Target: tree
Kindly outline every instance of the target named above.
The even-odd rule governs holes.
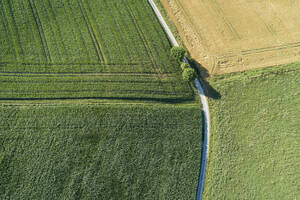
[[[184,69],[184,70],[182,74],[183,80],[187,82],[190,82],[194,80],[196,76],[195,71],[193,68],[188,68]]]
[[[180,62],[182,61],[184,57],[186,52],[184,48],[182,47],[172,47],[171,51],[171,55],[176,61]]]
[[[183,71],[188,68],[190,68],[189,64],[183,62],[181,65],[181,67],[182,71]]]

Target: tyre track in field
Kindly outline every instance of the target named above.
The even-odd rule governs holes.
[[[161,78],[161,73],[155,60],[153,54],[150,49],[150,47],[141,29],[138,24],[137,20],[132,10],[131,9],[124,0],[123,1],[125,7],[130,16],[133,21],[135,27],[138,32],[138,34],[140,38],[143,42],[144,48],[145,48],[148,55],[151,61],[153,69],[157,72],[158,77]]]
[[[169,40],[167,44],[164,44],[164,40],[162,39],[161,39],[159,31],[157,28],[157,26],[153,26],[154,29],[159,39],[159,41],[162,45],[165,51],[169,51],[169,50],[170,45]],[[177,89],[175,83],[171,83],[173,82],[169,83],[171,84],[172,89],[174,93],[175,96],[177,93]],[[164,72],[169,71],[164,65],[162,62],[161,67],[163,67],[162,71]],[[159,52],[154,48],[157,55],[159,59],[159,60],[163,60],[160,56]],[[153,13],[146,12],[146,13],[149,18],[151,18],[151,16],[149,16]],[[170,77],[168,74],[164,73],[164,77],[165,75],[167,78],[171,78]],[[152,39],[151,41],[154,43],[154,42]],[[144,27],[147,28],[147,27],[148,26]],[[158,20],[157,17],[156,19]],[[147,8],[146,10],[148,10]]]
[[[210,0],[210,4],[212,8],[224,23],[226,26],[228,30],[232,35],[234,39],[238,40],[242,38],[241,37],[234,27],[230,21],[231,20],[228,20],[224,13],[223,9],[221,8],[219,4],[216,0],[212,0],[211,2]]]
[[[26,15],[27,21],[28,19],[28,24],[30,24],[31,33],[32,33],[34,41],[35,41],[37,56],[39,62],[42,62],[47,60],[47,57],[43,43],[43,41],[40,33],[38,29],[38,25],[37,25],[35,17],[30,5],[30,2],[27,0],[21,0],[23,9],[23,14]]]
[[[124,37],[124,34],[122,34],[124,30],[121,30],[121,26],[122,27],[118,21],[118,20],[115,19],[114,15],[111,11],[112,9],[110,4],[105,1],[103,7],[105,7],[104,10],[106,10],[108,12],[109,16],[108,18],[116,25],[114,30],[110,29],[113,34],[114,32],[114,36],[115,35],[119,33],[122,33],[118,35],[120,36],[119,37],[115,37],[120,41],[120,44],[126,44]],[[127,45],[119,45],[119,48],[120,52],[125,50],[126,54],[123,58],[127,56],[129,60],[133,60],[130,53],[128,48]],[[101,2],[98,3],[101,5]],[[114,7],[113,9],[115,9]],[[111,27],[110,25],[109,27]],[[126,47],[123,47],[124,46]]]
[[[8,6],[10,17],[8,18],[11,18],[11,24],[12,22],[11,27],[13,31],[14,31],[16,35],[15,34],[16,40],[16,45],[17,43],[16,48],[17,52],[21,60],[24,60],[24,48],[22,46],[21,38],[19,30],[16,19],[15,18],[15,12],[13,10],[13,6],[11,1],[8,2]]]
[[[204,135],[202,152],[201,167],[200,174],[197,191],[196,199],[198,200],[202,200],[202,199],[204,188],[206,171],[207,163],[209,148],[210,125],[210,115],[208,102],[201,84],[201,80],[195,79],[194,83],[198,91],[203,106],[204,122]],[[179,46],[179,45],[160,12],[153,0],[148,0],[152,8],[169,38],[173,46]],[[184,62],[188,63],[188,59],[184,58]]]
[[[3,26],[6,30],[6,33],[10,41],[9,43],[12,45],[12,51],[14,55],[16,61],[17,59],[17,55],[15,46],[13,41],[12,34],[11,29],[10,31],[9,25],[5,12],[5,10],[4,10],[2,2],[0,0],[0,6],[2,15],[2,19],[1,21],[3,22]]]
[[[28,28],[29,27],[32,38],[33,39],[35,43],[35,48],[36,46],[35,50],[36,56],[40,62],[39,42],[36,38],[35,34],[34,33],[34,28],[31,22],[30,21],[30,17],[26,8],[23,0],[22,0],[18,3],[20,3],[22,10],[21,8],[24,17],[25,16],[26,16],[27,24]]]
[[[13,45],[15,56],[16,60],[22,60],[24,55],[23,49],[21,43],[20,36],[13,12],[11,2],[8,2],[4,3],[1,1],[0,0],[0,4],[2,11],[4,20],[7,26],[6,28],[11,35],[10,34],[11,41]]]
[[[73,12],[70,0],[67,0],[67,2],[63,2],[62,0],[60,2],[64,5],[63,7],[65,12],[65,16],[67,21],[70,25],[70,27],[73,37],[76,38],[76,33],[81,38],[76,40],[77,46],[78,48],[83,45],[87,58],[88,61],[91,61],[91,53],[88,49],[87,46],[87,41],[85,41],[83,34],[83,33],[79,27],[80,27],[80,22],[78,22],[76,18],[73,18],[73,20],[69,20],[73,17],[71,16],[75,16],[75,13]],[[82,59],[83,59],[82,55],[81,58]],[[70,58],[71,60],[71,57]]]
[[[58,55],[60,61],[62,61],[62,53],[59,47],[57,38],[55,33],[54,32],[52,23],[50,23],[51,21],[49,13],[45,5],[44,1],[40,1],[43,3],[40,3],[41,7],[40,6],[41,11],[44,11],[48,26],[50,28],[50,32],[53,39],[55,49]],[[61,39],[60,41],[62,41]]]
[[[63,36],[61,30],[60,26],[56,17],[56,13],[55,12],[52,4],[50,0],[47,0],[48,6],[49,6],[48,9],[50,9],[50,14],[49,12],[50,17],[54,20],[55,23],[54,28],[56,29],[55,31],[59,36],[60,39],[58,40],[60,44],[59,47],[60,51],[64,52],[64,53],[68,59],[70,57],[68,51],[64,42]],[[64,49],[62,50],[61,51],[61,46]]]
[[[163,44],[163,40],[160,38],[159,33],[157,30],[157,28],[154,24],[151,29],[149,25],[147,25],[142,28],[141,27],[141,32],[143,32],[143,34],[146,40],[151,42],[149,44],[148,42],[149,48],[149,50],[152,51],[153,58],[155,61],[156,66],[160,74],[160,78],[169,78],[171,77],[167,75],[169,74],[164,72],[166,72],[165,68],[166,69],[163,63],[159,63],[159,61],[163,60],[163,59],[155,46],[155,40],[153,36],[154,32],[157,34],[155,38],[159,38],[159,43],[162,44],[163,47],[166,52],[167,50]],[[140,21],[142,21],[141,19],[145,18],[137,7],[133,8],[137,10],[137,16]],[[177,93],[177,92],[176,88],[173,83],[170,83],[171,87],[175,96]],[[144,31],[142,30],[144,30],[147,32],[152,32],[151,37],[148,37],[148,40],[147,38]],[[151,18],[150,14],[146,10],[143,12],[145,15],[145,17],[147,17]],[[161,87],[165,87],[164,86],[161,81]],[[153,44],[152,49],[150,45],[150,44],[152,43]],[[141,26],[145,25],[142,22]],[[168,42],[168,47],[170,47],[170,45]],[[154,19],[157,20],[157,18]],[[154,59],[157,58],[159,59]]]
[[[83,0],[77,0],[79,6],[81,11],[81,13],[83,17],[85,22],[90,36],[93,42],[99,62],[105,62],[104,56],[101,50],[101,48],[98,41],[91,23],[86,10],[82,1]]]
[[[191,16],[188,12],[184,7],[180,1],[176,0],[175,0],[175,4],[183,11],[183,15],[185,15],[186,19],[186,20],[189,24],[189,27],[192,31],[194,35],[198,36],[201,42],[201,43],[205,44],[203,46],[206,48],[208,45],[204,38],[201,34],[202,31],[197,28],[197,27],[191,18]]]
[[[124,31],[126,31],[127,35],[129,35],[131,41],[129,42],[133,43],[137,44],[133,41],[135,41],[135,37],[129,29],[130,25],[130,23],[128,19],[127,21],[125,17],[122,17],[119,19],[123,21],[121,23],[126,25],[126,27]],[[134,51],[134,55],[139,55],[133,60],[137,60],[139,62],[144,62],[139,58],[141,58],[145,57],[140,53],[142,52],[136,49],[138,48],[133,48],[130,50]],[[126,15],[123,10],[122,12],[120,5],[121,7],[121,5],[117,3],[117,4],[113,5],[118,9],[116,9],[118,13],[119,16],[124,16]]]
[[[37,10],[34,4],[29,0],[27,0],[28,4],[33,15],[34,20],[36,25],[37,30],[39,34],[43,50],[44,54],[44,56],[47,58],[45,59],[51,62],[51,58],[49,50],[46,39],[41,22],[39,18]]]

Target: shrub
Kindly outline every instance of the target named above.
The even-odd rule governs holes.
[[[190,68],[189,64],[185,63],[182,63],[181,66],[182,71],[183,71],[188,68]]]
[[[183,70],[182,76],[184,81],[189,82],[193,81],[195,78],[195,70],[192,68],[187,68]]]
[[[173,47],[171,50],[171,55],[176,61],[180,62],[182,61],[184,57],[186,52],[184,48],[180,47]]]

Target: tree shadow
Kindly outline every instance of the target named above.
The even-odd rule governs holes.
[[[205,180],[205,175],[206,174],[202,174],[203,166],[203,157],[205,157],[206,156],[203,148],[202,146],[201,153],[201,161],[199,169],[198,178],[198,183],[196,193],[196,200],[199,199],[203,192],[203,190],[202,190],[204,186],[205,181],[203,183],[203,179]],[[203,134],[205,133],[205,128],[206,124],[204,118],[205,120],[205,115],[203,111],[201,112],[202,118],[202,134],[203,132],[202,141],[202,145],[206,145],[205,137],[207,137]],[[204,175],[204,177],[202,176]],[[206,166],[205,167],[206,169]]]
[[[221,95],[217,90],[213,88],[207,80],[210,76],[210,75],[206,68],[205,68],[198,62],[194,59],[193,58],[189,58],[189,61],[191,65],[196,71],[196,72],[201,79],[198,81],[200,81],[206,96],[209,98],[216,99],[221,99]]]
[[[112,97],[114,96],[108,97],[100,97],[102,96],[94,97],[62,97],[44,98],[40,97],[16,98],[0,98],[0,101],[3,100],[18,101],[31,100],[29,101],[48,100],[120,100],[137,101],[154,102],[167,103],[172,104],[183,103],[194,100],[194,95],[192,94],[191,96],[183,97],[165,98],[137,97]]]

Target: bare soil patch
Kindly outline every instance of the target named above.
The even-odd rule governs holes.
[[[194,58],[211,74],[220,74],[246,70],[260,67],[264,67],[284,64],[300,60],[300,0],[259,0],[255,1],[239,0],[231,1],[219,0],[160,0],[174,22],[185,44]]]

